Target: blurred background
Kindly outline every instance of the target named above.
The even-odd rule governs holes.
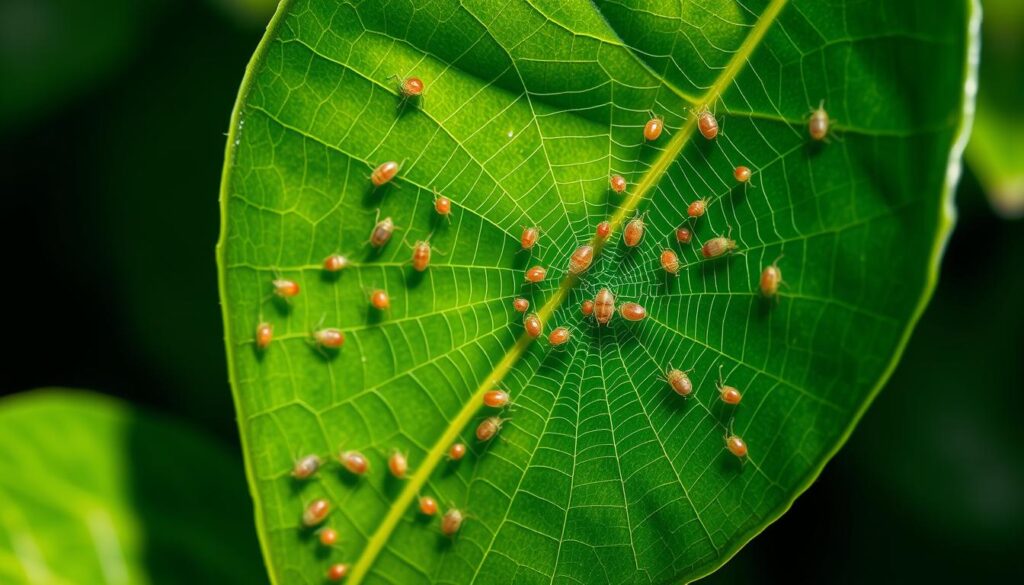
[[[220,443],[239,461],[240,451],[224,360],[214,255],[219,222],[217,199],[227,123],[241,76],[275,3],[271,0],[1,0],[0,11],[0,248],[7,259],[4,324],[9,340],[0,371],[0,396],[52,385],[93,389],[173,418]],[[944,259],[940,282],[897,370],[843,450],[789,512],[705,582],[966,582],[1024,581],[1024,456],[1018,448],[1024,437],[1024,220],[1024,154],[1024,2],[1017,0],[987,0],[978,122],[957,196],[959,219]],[[252,514],[242,473],[235,473],[237,498],[217,503],[236,517]]]

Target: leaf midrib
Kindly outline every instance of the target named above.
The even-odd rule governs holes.
[[[447,446],[456,441],[459,435],[477,413],[483,396],[509,372],[534,339],[524,333],[482,382],[428,453],[423,462],[410,477],[354,564],[347,583],[357,585],[368,575],[377,556],[386,544],[395,528],[446,453]],[[697,117],[691,114],[638,183],[635,189],[609,221],[613,232],[617,232],[627,217],[634,212],[646,195],[658,182],[688,143],[695,129]],[[758,19],[751,31],[719,76],[698,103],[713,104],[731,84],[786,4],[788,0],[772,0]],[[543,323],[563,303],[569,292],[580,281],[576,275],[568,275],[560,284],[556,291],[536,313]],[[595,256],[601,253],[604,243],[595,236],[591,241]]]

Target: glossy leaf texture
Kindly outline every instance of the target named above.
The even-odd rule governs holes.
[[[105,583],[109,584],[176,583],[265,583],[260,569],[258,544],[246,524],[248,514],[240,460],[209,439],[192,430],[140,412],[110,397],[64,389],[43,389],[0,399],[0,582],[7,584]]]
[[[938,260],[952,221],[951,195],[968,120],[976,12],[969,2],[716,1],[698,2],[312,2],[283,2],[246,74],[231,127],[222,188],[223,223],[219,257],[230,369],[267,565],[276,583],[318,583],[332,561],[350,563],[349,583],[600,583],[675,582],[708,574],[786,509],[835,453],[892,368],[935,280]],[[603,328],[582,316],[579,305],[603,288],[646,308],[647,318],[632,323],[617,316]],[[320,496],[334,503],[328,523],[343,534],[344,544],[326,555],[299,521],[305,504]],[[495,386],[509,391],[513,405],[496,440],[482,444],[473,433],[487,415],[480,399]],[[417,515],[416,497],[428,494],[468,515],[456,538],[441,536],[438,519]],[[511,304],[517,296],[527,297],[546,329],[536,341],[523,334],[523,317]],[[310,452],[328,461],[315,478],[301,483],[289,477],[295,458]],[[777,301],[760,297],[760,271],[778,259],[784,281]],[[822,102],[832,118],[831,133],[823,143],[808,138],[808,115]],[[335,457],[343,449],[366,453],[371,471],[361,478],[345,473]],[[316,347],[310,333],[320,327],[339,327],[347,340],[336,352]],[[695,392],[686,400],[663,380],[669,366],[688,370]],[[701,246],[720,234],[736,240],[736,253],[704,261]],[[412,243],[428,239],[435,249],[429,269],[418,273],[409,264]],[[368,244],[375,221],[387,216],[397,227],[393,240],[377,251]],[[569,274],[569,256],[585,243],[595,246],[594,263],[578,277]],[[647,225],[639,247],[623,246],[623,226],[639,213]],[[386,459],[394,449],[407,454],[411,472],[404,480],[388,476]],[[718,119],[720,134],[708,141],[697,130],[697,113],[707,106]],[[370,171],[386,161],[402,163],[394,181],[374,189]],[[744,462],[727,452],[724,438],[730,426],[750,447]],[[716,386],[719,375],[744,393],[739,406],[723,404]],[[274,278],[292,279],[302,291],[286,301],[271,294]],[[275,340],[262,352],[253,345],[258,322],[272,323]],[[679,254],[680,275],[666,276],[658,261],[666,247]],[[424,80],[421,98],[403,99],[399,83],[411,75]],[[523,226],[539,227],[540,241],[529,253],[519,249]],[[349,267],[329,274],[320,265],[333,252],[349,257]],[[554,349],[545,335],[559,325],[571,328],[570,341]],[[665,132],[646,141],[643,128],[653,115],[664,118]],[[700,197],[709,200],[705,216],[687,221],[687,204]],[[368,296],[379,288],[390,293],[390,309],[373,309]],[[453,201],[448,219],[434,213],[435,190]],[[548,268],[544,281],[526,284],[523,273],[534,264]],[[453,462],[445,455],[456,440],[469,444],[467,457]],[[605,245],[593,239],[597,223],[608,219],[613,233]],[[686,223],[694,232],[691,244],[677,244],[674,230]],[[740,164],[754,171],[746,186],[732,178]],[[613,173],[627,179],[623,195],[610,190]]]

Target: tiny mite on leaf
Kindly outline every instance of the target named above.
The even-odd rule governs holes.
[[[355,475],[363,475],[368,471],[369,467],[368,461],[363,454],[357,451],[344,451],[339,456],[339,461],[348,472]]]
[[[705,214],[707,206],[707,199],[697,199],[690,203],[687,208],[687,213],[689,217],[695,219],[701,217]]]
[[[380,248],[389,242],[394,232],[394,224],[391,217],[385,217],[384,219],[377,222],[371,232],[370,241],[371,245],[376,248]]]
[[[400,85],[400,91],[403,97],[407,99],[421,96],[424,90],[424,82],[419,78],[411,75],[403,80]]]
[[[660,261],[662,268],[668,273],[674,275],[678,274],[680,269],[680,265],[678,257],[672,250],[666,249],[661,252]]]
[[[408,465],[407,458],[401,453],[395,450],[389,458],[388,463],[389,470],[394,477],[401,479],[405,477],[408,470]]]
[[[274,290],[274,294],[281,298],[287,299],[292,298],[298,295],[300,291],[299,285],[294,281],[286,279],[276,279],[272,281]]]
[[[525,227],[521,236],[521,246],[523,250],[529,250],[533,248],[539,237],[539,230],[535,227]]]
[[[589,245],[582,245],[574,251],[570,258],[569,272],[574,275],[578,275],[588,270],[593,260],[593,247]]]
[[[451,445],[448,456],[451,460],[456,461],[461,460],[465,456],[466,452],[466,445],[458,442]]]
[[[520,297],[513,300],[513,307],[517,312],[524,313],[529,307],[529,302],[526,298]]]
[[[817,109],[812,113],[808,123],[808,129],[810,137],[816,141],[824,141],[829,132],[830,121],[829,116],[823,107],[824,100],[822,100]]]
[[[759,284],[761,293],[766,297],[775,297],[778,293],[779,286],[782,282],[782,276],[781,269],[777,266],[777,259],[773,264],[764,268],[761,274]]]
[[[525,280],[532,283],[538,283],[542,281],[545,277],[547,272],[545,268],[540,266],[534,266],[526,271],[525,276]]]
[[[564,344],[569,341],[571,334],[569,329],[563,326],[552,330],[549,336],[549,341],[552,346],[559,346]]]
[[[442,195],[438,195],[435,199],[434,204],[435,210],[439,215],[444,216],[448,216],[451,211],[451,200],[447,197]]]
[[[455,508],[451,508],[444,513],[441,522],[441,531],[446,536],[451,537],[458,533],[464,519],[462,512]]]
[[[725,439],[726,446],[730,453],[731,453],[738,458],[743,458],[747,456],[748,451],[747,446],[743,439],[736,435],[728,435]]]
[[[595,305],[594,301],[587,299],[582,302],[581,307],[581,311],[584,316],[589,316],[593,314]]]
[[[394,161],[388,161],[383,163],[374,169],[371,174],[371,181],[375,187],[380,187],[389,182],[395,177],[400,168],[398,163]]]
[[[614,295],[606,288],[601,288],[595,297],[594,302],[594,313],[595,319],[599,325],[604,325],[610,322],[615,313]]]
[[[421,514],[428,516],[434,516],[438,510],[438,506],[436,500],[429,496],[424,496],[419,499],[419,510]]]
[[[721,400],[727,404],[734,405],[738,405],[742,399],[742,395],[739,390],[732,386],[725,384],[722,374],[722,370],[723,366],[720,363],[719,372],[719,378],[717,383],[717,387],[720,393]]]
[[[273,338],[273,325],[267,322],[263,322],[258,324],[256,329],[255,342],[257,349],[264,350],[269,346]]]
[[[486,392],[483,398],[483,404],[488,407],[493,408],[503,408],[509,403],[509,396],[507,392],[499,389],[495,389]]]
[[[698,128],[703,137],[708,140],[712,140],[717,137],[719,130],[718,120],[715,117],[706,106],[698,113]]]
[[[330,581],[341,581],[348,573],[348,565],[343,563],[337,563],[330,566],[327,573],[327,579]]]
[[[326,349],[337,349],[343,346],[345,339],[345,335],[341,330],[334,328],[326,328],[317,330],[313,333],[313,337],[316,344],[320,347]]]
[[[666,379],[672,389],[681,396],[687,397],[692,393],[693,389],[692,383],[686,372],[678,369],[669,369],[666,375]]]
[[[390,306],[390,301],[388,293],[380,288],[372,292],[370,296],[370,302],[373,307],[378,310],[387,310]]]
[[[744,166],[737,166],[734,171],[734,177],[738,183],[744,183],[748,182],[752,175],[752,171],[748,167]]]
[[[313,527],[323,522],[330,513],[330,503],[325,499],[317,499],[310,503],[303,512],[302,519],[303,525],[307,527]]]
[[[625,178],[617,174],[613,174],[610,179],[610,185],[613,191],[617,193],[621,193],[626,190],[627,184]]]
[[[419,272],[425,271],[429,265],[431,254],[431,248],[429,242],[425,241],[418,241],[414,247],[411,262],[415,270]]]
[[[655,116],[650,119],[646,124],[643,131],[644,137],[647,141],[654,141],[658,139],[662,133],[664,126],[664,122],[662,118]]]
[[[602,240],[607,239],[611,231],[610,222],[606,221],[602,221],[597,225],[596,230],[596,237]]]
[[[692,239],[692,234],[691,230],[685,227],[681,227],[676,230],[676,238],[679,243],[685,244],[689,244]]]
[[[536,338],[543,332],[543,326],[541,321],[535,313],[531,313],[524,318],[524,326],[527,333],[530,337]]]
[[[736,242],[728,237],[719,236],[706,241],[701,249],[704,259],[712,259],[720,257],[727,253],[732,251],[737,248]]]
[[[633,302],[626,302],[620,308],[620,315],[626,320],[635,322],[644,319],[646,316],[646,309],[637,303]]]
[[[325,528],[319,531],[319,540],[322,546],[327,547],[333,546],[338,541],[338,532],[332,528]]]
[[[624,229],[623,238],[625,245],[629,247],[636,247],[643,238],[645,230],[645,224],[642,217],[638,216],[630,220]]]
[[[486,442],[492,440],[497,434],[501,430],[504,420],[496,416],[485,418],[478,426],[475,433],[477,439],[482,442]]]
[[[349,265],[349,261],[345,256],[338,254],[333,254],[326,257],[323,262],[323,269],[329,272],[337,272],[342,270]]]
[[[313,453],[302,457],[295,463],[291,474],[294,479],[304,480],[310,478],[318,471],[322,463],[321,458]]]

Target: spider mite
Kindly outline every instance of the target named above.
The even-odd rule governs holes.
[[[531,250],[537,242],[539,235],[539,230],[535,227],[524,227],[521,237],[521,246],[523,250]]]
[[[599,325],[604,325],[610,322],[615,312],[614,295],[610,292],[608,288],[601,288],[595,297],[594,302],[594,313],[595,319]]]
[[[660,261],[662,268],[668,273],[674,275],[678,274],[680,269],[680,265],[678,257],[672,250],[666,249],[661,252]]]
[[[424,90],[424,83],[419,77],[411,76],[400,81],[399,90],[403,99],[409,99],[421,96]]]
[[[305,527],[313,527],[323,522],[330,513],[330,503],[325,499],[317,499],[310,503],[303,512],[302,518],[302,522]]]
[[[273,338],[273,325],[267,322],[260,322],[256,328],[255,341],[256,347],[261,350],[265,350],[270,344]]]
[[[603,240],[607,239],[610,234],[611,229],[610,222],[606,221],[602,221],[597,225],[596,230],[596,235],[598,239]]]
[[[372,182],[375,187],[380,187],[386,184],[392,180],[400,169],[400,165],[394,161],[387,161],[376,167],[372,172],[370,177]]]
[[[742,183],[747,183],[750,179],[752,175],[751,169],[745,166],[737,166],[734,170],[734,177],[737,182]]]
[[[571,331],[566,327],[562,326],[550,331],[549,340],[552,346],[561,346],[568,342],[571,336]]]
[[[742,395],[740,391],[734,387],[725,384],[722,375],[722,365],[720,365],[719,378],[717,385],[720,395],[721,400],[727,404],[732,405],[738,405],[742,399]]]
[[[651,115],[653,116],[646,124],[643,131],[644,137],[647,141],[656,141],[660,136],[664,128],[664,120],[660,117]]]
[[[446,511],[441,520],[441,530],[444,535],[452,538],[460,529],[464,519],[463,513],[459,510],[455,508],[451,508]]]
[[[703,137],[708,140],[712,140],[716,138],[719,132],[719,126],[716,118],[706,106],[698,113],[698,128]]]
[[[465,456],[467,449],[465,444],[458,442],[452,444],[449,450],[448,456],[450,460],[455,461],[459,461]]]
[[[530,337],[535,338],[541,334],[543,330],[543,325],[539,317],[534,312],[525,317],[524,322],[525,331]]]
[[[504,408],[509,402],[509,394],[503,390],[495,389],[485,393],[482,400],[484,405],[491,408]]]
[[[322,463],[321,458],[313,453],[302,457],[294,465],[291,474],[293,478],[300,480],[304,480],[313,476],[319,469]]]
[[[449,198],[438,193],[434,201],[434,206],[436,213],[443,217],[448,217],[451,211],[451,201]]]
[[[816,141],[822,141],[826,139],[829,133],[830,119],[828,114],[823,107],[824,100],[822,100],[817,109],[812,112],[808,122],[808,131],[811,138]]]
[[[725,436],[725,444],[728,451],[738,458],[742,459],[746,457],[748,453],[748,449],[746,444],[742,438],[732,433],[731,428]]]
[[[338,254],[333,254],[326,257],[323,262],[323,269],[328,272],[338,272],[349,266],[349,261],[345,256]]]
[[[370,239],[370,244],[376,248],[381,248],[389,242],[393,234],[395,227],[392,218],[389,216],[377,222],[371,232]],[[379,218],[379,209],[378,216]]]
[[[692,234],[691,230],[685,227],[681,227],[676,229],[676,238],[679,243],[684,244],[689,244],[692,239]]]
[[[629,221],[624,229],[623,236],[624,243],[629,247],[636,247],[643,238],[645,230],[645,224],[641,215],[638,215]]]
[[[348,573],[348,565],[343,563],[337,563],[331,565],[328,570],[326,577],[329,581],[339,581],[345,577]]]
[[[643,320],[646,316],[646,309],[637,303],[633,302],[627,302],[622,305],[619,310],[620,315],[626,320],[635,322]]]
[[[338,541],[338,532],[332,528],[325,528],[319,531],[319,540],[322,546],[327,547],[333,546]]]
[[[530,304],[528,300],[522,297],[519,297],[513,300],[513,307],[517,312],[524,313],[528,309]]]
[[[499,433],[505,420],[494,415],[483,420],[478,426],[475,432],[476,438],[483,443],[491,440]]]
[[[622,193],[626,190],[627,186],[626,180],[622,175],[615,174],[610,177],[610,185],[612,189],[615,193]]]
[[[297,282],[291,280],[278,278],[271,281],[274,289],[274,294],[283,299],[289,299],[298,295],[300,291],[300,287]]]
[[[390,301],[388,293],[380,288],[372,292],[370,296],[370,304],[376,309],[382,311],[389,309],[390,305]]]
[[[581,311],[584,316],[588,316],[592,315],[594,311],[595,305],[594,301],[588,299],[581,302]]]
[[[736,250],[737,246],[735,241],[727,237],[719,236],[706,241],[701,249],[704,259],[714,259],[720,257],[729,252]]]
[[[414,245],[411,260],[412,265],[415,270],[419,272],[423,272],[428,268],[431,256],[431,247],[428,239],[419,241]]]
[[[363,475],[369,470],[369,464],[365,456],[361,453],[357,451],[344,451],[339,456],[339,461],[348,472],[355,475]]]
[[[525,280],[531,283],[539,283],[545,278],[546,274],[546,269],[538,265],[531,268],[526,271],[525,276]]]
[[[419,510],[421,514],[428,516],[434,516],[438,510],[438,506],[436,500],[429,496],[424,496],[419,499]]]
[[[776,263],[781,257],[775,260],[771,265],[765,267],[761,274],[759,284],[761,293],[766,297],[771,298],[777,296],[779,287],[782,282],[782,275],[781,270]]]
[[[343,332],[336,328],[324,328],[314,331],[313,336],[315,342],[320,348],[329,349],[338,349],[345,343],[345,336]]]
[[[671,368],[666,372],[666,380],[672,389],[679,395],[685,398],[689,396],[693,390],[693,386],[687,372],[669,367]]]
[[[706,198],[695,200],[688,205],[687,210],[688,217],[695,219],[703,216],[704,215],[709,204],[708,200]]]
[[[574,275],[578,275],[588,270],[593,260],[594,250],[592,246],[588,245],[582,245],[577,248],[570,257],[569,272]]]
[[[403,479],[405,477],[408,470],[408,464],[406,456],[396,450],[391,455],[388,460],[388,464],[389,470],[393,476],[399,479]]]

